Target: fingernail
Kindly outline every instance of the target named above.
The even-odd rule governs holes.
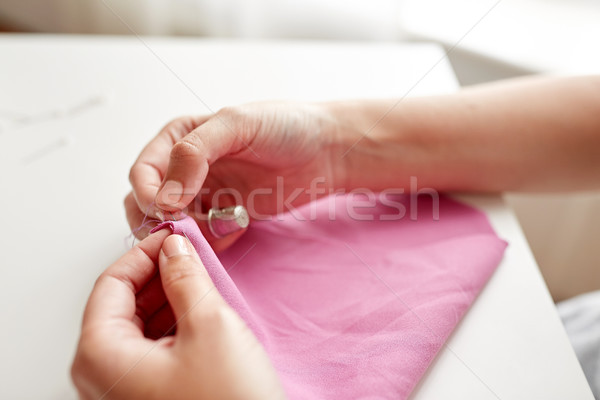
[[[175,234],[166,238],[163,244],[162,249],[164,253],[168,258],[176,256],[185,255],[189,255],[190,253],[189,242],[182,236]]]
[[[180,182],[172,180],[166,181],[163,187],[160,191],[157,196],[157,202],[164,205],[171,206],[175,206],[180,201],[183,196],[183,186]]]

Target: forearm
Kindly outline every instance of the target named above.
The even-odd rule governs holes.
[[[442,190],[475,191],[489,192],[500,191],[551,191],[600,188],[600,77],[578,77],[574,78],[531,78],[475,87],[452,95],[404,99],[396,105],[397,100],[342,103],[332,106],[333,112],[344,116],[338,135],[344,145],[339,148],[340,161],[346,172],[346,187],[369,187],[376,190],[391,187],[407,187],[411,176],[417,177],[420,187],[427,186]]]

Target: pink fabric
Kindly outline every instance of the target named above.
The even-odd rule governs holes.
[[[424,195],[419,198],[417,220],[410,219],[410,199],[400,196],[394,200],[408,211],[402,220],[383,221],[378,217],[398,213],[398,209],[378,202],[374,209],[363,209],[359,214],[375,216],[373,221],[357,221],[346,213],[347,196],[328,197],[280,217],[281,221],[253,222],[248,232],[233,246],[217,259],[191,218],[164,223],[155,229],[169,226],[175,233],[186,234],[195,246],[217,288],[226,300],[248,324],[263,344],[279,374],[289,399],[406,399],[502,258],[506,243],[498,238],[481,212],[447,198],[440,198],[439,221],[432,218],[432,200]],[[299,214],[308,220],[297,221]]]

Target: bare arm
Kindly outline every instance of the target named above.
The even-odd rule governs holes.
[[[397,100],[338,103],[331,103],[334,114],[345,113],[338,134],[343,145],[338,151],[345,165],[347,187],[367,186],[374,189],[400,185],[405,187],[410,176],[417,176],[420,186],[430,186],[440,190],[479,191],[484,192],[507,191],[562,191],[600,188],[600,76],[561,78],[525,78],[468,88],[454,95],[405,99],[393,107]],[[391,111],[373,127],[376,121],[391,109]]]
[[[141,225],[147,212],[158,217],[182,210],[193,216],[216,249],[225,248],[239,236],[241,231],[224,239],[212,238],[201,210],[238,204],[245,204],[254,219],[284,211],[280,199],[287,199],[296,206],[316,198],[309,189],[319,187],[318,195],[361,187],[376,191],[391,188],[410,190],[411,177],[417,177],[417,188],[430,187],[440,191],[498,192],[503,191],[562,191],[600,188],[600,76],[563,78],[528,78],[475,87],[451,95],[393,100],[366,100],[311,104],[271,102],[224,108],[214,115],[179,118],[166,125],[141,153],[131,170],[132,193],[126,198],[127,217],[133,230]],[[237,196],[217,197],[221,190],[234,191]],[[142,238],[148,233],[142,230],[136,234]]]

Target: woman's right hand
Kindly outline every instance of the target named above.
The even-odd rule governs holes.
[[[217,399],[284,399],[285,395],[276,372],[262,346],[244,322],[219,294],[191,243],[183,236],[173,235],[167,230],[162,230],[151,235],[130,250],[105,271],[98,279],[89,298],[84,315],[79,343],[71,371],[73,381],[82,399]]]

